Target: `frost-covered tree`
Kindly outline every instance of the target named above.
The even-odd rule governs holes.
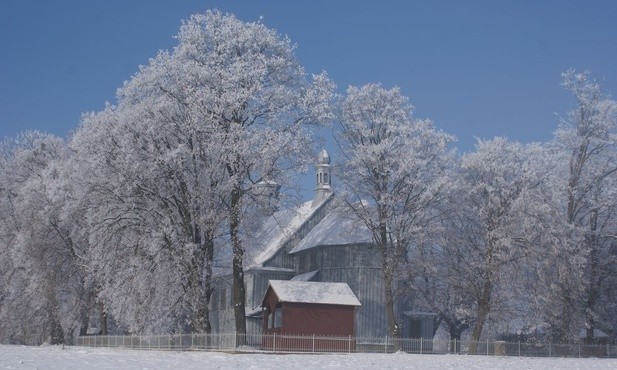
[[[307,81],[304,71],[294,57],[292,43],[259,23],[244,23],[232,16],[210,11],[192,17],[183,24],[177,37],[178,45],[170,52],[161,52],[118,90],[118,104],[96,114],[85,115],[83,126],[71,142],[83,164],[82,181],[90,187],[92,202],[92,241],[96,248],[96,266],[102,266],[96,274],[103,283],[102,294],[113,310],[133,330],[177,330],[188,322],[193,330],[209,331],[208,307],[212,286],[213,261],[215,244],[232,246],[233,266],[236,327],[239,333],[245,333],[242,222],[246,209],[259,195],[255,185],[265,180],[283,182],[285,176],[301,162],[299,154],[311,146],[303,125],[331,119],[327,105],[333,87],[324,75],[316,76],[313,85]],[[225,223],[228,231],[226,237],[218,238]]]
[[[475,353],[477,344],[488,316],[495,307],[513,305],[507,298],[509,292],[507,287],[515,285],[513,280],[517,274],[517,267],[531,251],[525,238],[526,234],[521,221],[525,218],[526,196],[540,183],[540,178],[531,162],[533,152],[540,150],[538,145],[525,146],[502,138],[478,142],[475,151],[462,156],[460,175],[450,189],[455,197],[446,224],[443,240],[437,253],[442,255],[441,268],[446,269],[451,277],[446,283],[455,293],[455,297],[470,297],[472,302],[464,301],[471,312],[470,316],[473,323],[469,353]]]
[[[441,207],[443,210],[442,225],[437,232],[437,236],[420,245],[410,254],[407,273],[412,291],[422,306],[439,315],[438,323],[442,325],[451,338],[451,352],[460,352],[461,335],[473,324],[473,310],[474,300],[465,287],[465,280],[461,271],[465,266],[466,262],[461,254],[454,248],[448,248],[451,235],[456,234],[457,224],[456,213],[452,212],[462,205],[458,196],[456,188],[448,187],[448,198]],[[461,172],[454,170],[450,172],[451,184],[455,184]],[[456,161],[454,166],[460,166],[460,161]]]
[[[412,106],[397,88],[387,90],[376,84],[371,84],[361,87],[350,87],[342,103],[342,112],[338,135],[340,149],[346,161],[341,179],[345,188],[345,201],[352,214],[364,224],[372,234],[375,245],[382,257],[382,269],[386,316],[390,336],[399,338],[400,332],[394,308],[396,282],[400,277],[401,266],[410,248],[420,244],[438,219],[436,207],[443,198],[447,184],[446,170],[453,154],[446,148],[453,138],[435,129],[431,121],[412,118]]]
[[[112,312],[133,331],[181,331],[190,329],[199,332],[209,332],[210,326],[208,306],[212,289],[212,275],[215,241],[220,224],[225,221],[221,200],[221,184],[224,180],[220,170],[217,141],[212,139],[207,125],[199,122],[200,117],[192,108],[176,100],[190,88],[177,82],[178,71],[167,54],[161,53],[118,91],[119,104],[96,114],[86,115],[82,126],[70,143],[77,153],[78,180],[88,190],[90,227],[89,236],[94,247],[94,265],[102,296]]]
[[[228,193],[226,197],[229,221],[229,233],[232,247],[233,301],[236,331],[240,334],[246,333],[243,257],[245,250],[242,241],[243,210],[247,199],[255,195],[255,184],[265,181],[278,180],[308,157],[299,155],[311,146],[305,125],[330,120],[329,101],[333,87],[325,75],[314,76],[312,85],[307,79],[305,71],[294,56],[294,47],[288,38],[281,37],[274,31],[259,23],[242,22],[233,16],[214,11],[209,11],[203,14],[194,15],[182,25],[178,38],[179,44],[174,51],[174,56],[181,59],[186,74],[200,82],[187,103],[201,106],[204,113],[203,119],[212,126],[212,138],[221,144],[221,159],[228,178]]]
[[[57,343],[72,339],[73,330],[78,328],[87,309],[84,290],[88,288],[83,247],[75,238],[76,224],[66,219],[68,201],[72,194],[61,169],[69,156],[63,141],[56,137],[36,132],[27,132],[12,140],[3,142],[0,169],[1,213],[0,240],[2,251],[2,303],[0,307],[0,316],[3,328],[2,333],[13,341],[35,343],[42,340]]]
[[[553,272],[547,295],[547,318],[555,340],[566,341],[578,334],[579,325],[583,324],[587,331],[586,340],[590,343],[593,339],[593,331],[599,324],[605,329],[611,329],[607,323],[614,314],[604,311],[606,306],[614,296],[615,268],[615,214],[617,203],[615,187],[617,176],[617,103],[604,94],[600,84],[593,80],[588,72],[582,73],[570,70],[563,74],[563,86],[572,93],[576,101],[576,105],[555,133],[553,144],[555,162],[551,185],[558,198],[554,204],[555,212],[558,216],[551,234],[555,248],[553,268],[545,272]]]

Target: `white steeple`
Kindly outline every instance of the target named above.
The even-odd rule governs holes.
[[[312,204],[315,205],[319,203],[328,196],[331,192],[331,186],[330,163],[330,158],[326,150],[322,149],[319,153],[317,163],[315,167],[316,171],[316,180],[315,197]]]

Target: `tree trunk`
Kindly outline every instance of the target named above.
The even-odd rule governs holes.
[[[384,291],[385,307],[388,330],[389,335],[393,340],[395,352],[401,349],[400,340],[400,334],[399,327],[396,321],[394,306],[395,301],[393,287],[393,276],[396,269],[396,265],[393,258],[394,250],[388,240],[387,223],[388,216],[384,207],[378,204],[379,230],[379,246],[382,256],[382,274]]]
[[[590,214],[590,225],[589,236],[587,239],[588,245],[590,250],[587,262],[588,266],[587,288],[585,304],[585,324],[586,330],[585,343],[589,345],[594,343],[594,339],[595,320],[594,313],[596,309],[596,299],[598,295],[598,290],[599,286],[598,279],[599,270],[598,251],[599,250],[597,233],[598,213],[597,209],[594,209]]]
[[[462,331],[459,326],[454,325],[450,325],[449,327],[450,339],[450,353],[453,353],[460,354],[461,342],[460,344],[461,340]]]
[[[490,281],[490,277],[487,277],[484,283],[481,297],[477,304],[478,304],[477,315],[476,319],[470,340],[471,340],[468,353],[474,356],[477,352],[478,340],[479,342],[483,327],[483,326],[490,311],[490,299],[492,287],[492,283]]]
[[[445,318],[444,319],[446,322],[448,329],[447,329],[450,335],[450,353],[455,353],[460,354],[460,349],[461,345],[460,345],[462,333],[469,328],[469,325],[460,319],[456,320],[452,320]]]
[[[102,301],[99,301],[98,305],[99,307],[99,317],[100,335],[108,335],[107,318],[107,314],[104,305]]]
[[[387,267],[384,265],[384,285],[385,305],[386,315],[389,335],[393,340],[395,352],[401,349],[400,338],[400,332],[399,327],[396,321],[396,317],[394,307],[395,302],[392,284],[392,274],[388,271],[386,271]]]
[[[89,329],[90,315],[92,310],[93,304],[95,293],[93,289],[87,289],[84,297],[82,297],[83,300],[80,309],[80,327],[79,336],[83,336],[87,335],[88,327]],[[84,286],[83,281],[81,286]]]
[[[197,257],[198,261],[197,265],[198,269],[197,273],[198,275],[196,287],[197,291],[197,306],[193,312],[192,327],[193,332],[206,333],[211,333],[210,311],[209,306],[213,290],[212,279],[212,267],[214,255],[214,242],[211,234],[205,236],[204,242],[200,247],[201,251]]]
[[[233,250],[233,263],[232,267],[233,279],[232,287],[233,291],[234,314],[236,330],[237,345],[243,345],[245,341],[246,331],[245,293],[244,282],[243,259],[244,250],[241,242],[240,233],[241,191],[238,186],[232,190],[231,199],[230,232]]]
[[[55,317],[52,320],[51,324],[50,322],[50,344],[54,345],[59,344],[64,344],[64,332],[62,327],[59,321]]]
[[[560,302],[562,307],[559,307],[560,314],[557,318],[557,325],[555,329],[552,334],[552,338],[554,342],[559,343],[565,343],[570,341],[571,335],[571,329],[573,313],[573,302],[571,298],[571,294],[568,288],[562,286],[561,291],[561,298]]]
[[[212,327],[211,329],[210,313],[209,306],[214,288],[212,279],[213,275],[214,251],[214,239],[213,234],[207,236],[206,251],[206,261],[204,281],[205,299],[206,300],[205,305],[206,313],[204,317],[205,318],[204,325],[204,333],[211,333]]]

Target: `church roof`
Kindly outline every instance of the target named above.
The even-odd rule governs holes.
[[[361,306],[361,304],[347,283],[336,283],[293,281],[270,280],[269,285],[273,290],[280,302],[297,303],[327,304],[353,306]]]
[[[284,209],[277,212],[268,218],[251,240],[253,243],[252,249],[256,251],[252,260],[252,266],[261,265],[266,262],[275,255],[303,224],[324,204],[329,197],[327,197],[313,207],[311,200],[304,203],[296,209]]]
[[[297,275],[292,278],[291,281],[311,281],[316,275],[319,271],[320,270],[315,270],[302,274]]]
[[[321,220],[298,244],[290,253],[295,253],[313,248],[319,246],[324,246],[372,243],[372,235],[364,225],[357,221],[334,210],[333,210]]]

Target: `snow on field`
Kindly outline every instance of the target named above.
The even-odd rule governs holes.
[[[144,351],[124,349],[49,346],[34,347],[17,346],[0,346],[0,368],[5,369],[175,369],[326,369],[334,368],[349,369],[484,369],[617,369],[617,359],[585,359],[502,357],[443,355],[380,354],[322,354],[318,355],[304,354],[275,355],[271,354],[232,354],[212,352],[182,352]]]

